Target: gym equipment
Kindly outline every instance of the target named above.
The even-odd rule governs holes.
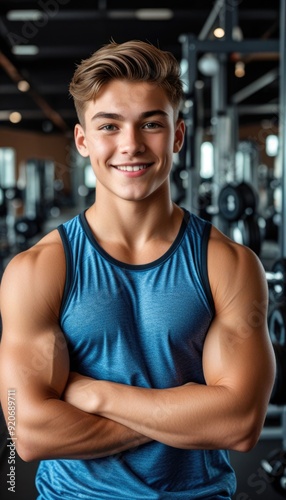
[[[275,355],[276,365],[276,375],[275,380],[270,399],[270,403],[275,405],[282,406],[286,405],[286,383],[285,385],[286,379],[286,349],[285,345],[281,345],[274,342],[273,347]]]
[[[280,214],[275,211],[275,209],[271,207],[264,216],[265,220],[265,240],[268,240],[278,242],[279,232],[280,218],[281,220]]]
[[[268,273],[268,279],[271,286],[272,284],[272,293],[275,301],[278,302],[286,298],[286,258],[281,258],[276,261],[272,267],[270,275]],[[274,279],[271,280],[270,276]]]
[[[262,239],[261,234],[261,230],[259,224],[259,219],[260,218],[253,214],[251,215],[245,216],[238,220],[230,224],[229,230],[229,234],[230,238],[239,243],[249,247],[258,255],[259,255],[261,249]]]
[[[285,343],[286,316],[285,293],[286,246],[286,233],[285,228],[286,206],[286,124],[285,108],[286,98],[285,88],[286,52],[285,48],[286,38],[286,4],[281,0],[280,3],[280,111],[280,154],[282,169],[282,203],[279,246],[281,250],[281,259],[274,263],[271,275],[267,277],[271,285],[276,285],[273,290],[276,303],[269,315],[269,328],[271,337],[277,337],[279,342],[284,342],[284,345],[273,343],[276,359],[276,379],[271,400],[275,404],[286,405],[285,391],[286,393],[286,377],[285,372],[286,368]],[[274,451],[265,459],[261,461],[261,465],[268,477],[274,490],[286,499],[286,451],[283,449]],[[284,422],[284,435],[285,437],[285,420]]]
[[[7,214],[7,201],[5,195],[5,190],[0,187],[0,217],[5,217]]]
[[[286,306],[283,304],[275,304],[272,310],[270,310],[268,317],[268,325],[270,337],[273,343],[276,343],[286,348]],[[285,360],[286,363],[286,357]],[[286,378],[285,381],[286,384]]]
[[[172,191],[173,189],[172,195],[174,202],[178,204],[182,203],[186,196],[186,187],[188,183],[188,179],[189,175],[185,167],[183,166],[178,165],[172,170],[171,175],[171,185]]]
[[[273,266],[271,272],[266,272],[266,277],[269,285],[270,297],[272,296],[272,304],[270,303],[268,317],[268,326],[270,338],[273,346],[276,360],[276,377],[270,400],[270,403],[277,405],[286,405],[286,318],[285,285],[285,279],[286,259],[282,258],[276,261]]]
[[[261,466],[268,478],[271,485],[276,492],[286,498],[286,450],[278,450],[276,449],[269,454],[267,458],[261,461]]]
[[[226,220],[231,222],[236,221],[242,218],[244,214],[250,215],[255,212],[257,203],[256,195],[251,185],[244,181],[238,184],[230,183],[225,185],[221,190],[219,194],[218,201],[219,212],[222,217]]]
[[[22,236],[25,241],[36,236],[39,232],[40,233],[42,228],[41,219],[36,217],[30,216],[25,216],[18,218],[15,222],[14,229],[16,233],[17,234],[21,236]]]
[[[251,184],[256,193],[259,189],[258,180],[258,175],[260,159],[260,154],[258,145],[254,141],[248,140],[240,140],[238,143],[236,152],[235,157],[235,164],[234,173],[236,181],[240,180],[241,181],[243,180]]]
[[[44,221],[47,217],[50,209],[53,205],[54,191],[54,163],[48,160],[30,159],[26,162],[24,175],[25,177],[25,214],[29,217],[35,217],[40,218]]]

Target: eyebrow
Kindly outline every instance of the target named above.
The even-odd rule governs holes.
[[[92,121],[98,119],[103,119],[101,118],[108,119],[112,119],[122,121],[124,120],[124,116],[120,114],[114,113],[102,112],[98,112],[92,117]],[[168,116],[168,113],[160,109],[154,109],[156,110],[152,110],[141,113],[140,118],[143,119],[149,118],[155,115]]]

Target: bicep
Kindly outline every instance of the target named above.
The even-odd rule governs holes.
[[[254,397],[260,397],[259,392],[268,394],[272,387],[274,374],[273,353],[266,326],[262,325],[257,329],[246,323],[242,323],[236,326],[217,318],[213,322],[206,339],[203,354],[203,364],[204,374],[207,385],[221,385],[226,387],[233,391],[238,397],[243,397],[246,403],[247,396],[252,402]]]
[[[215,302],[217,311],[206,338],[203,354],[203,366],[206,383],[210,385],[222,385],[228,388],[238,399],[248,405],[256,404],[264,406],[268,401],[273,384],[274,372],[274,364],[273,351],[267,327],[267,319],[268,297],[267,285],[262,267],[254,255],[244,248],[238,248],[238,254],[230,257],[229,268],[226,263],[227,276],[220,278],[220,283],[216,289]]]
[[[1,286],[1,311],[3,326],[0,355],[1,391],[1,397],[4,413],[7,411],[5,402],[8,390],[12,388],[16,390],[18,403],[22,410],[33,404],[41,404],[46,399],[52,397],[59,398],[63,391],[69,374],[69,357],[66,343],[57,321],[54,306],[47,298],[53,291],[52,282],[45,282],[45,271],[41,271],[37,277],[35,266],[27,259],[21,257],[16,263],[11,265],[4,275]],[[54,289],[56,296],[58,290]]]
[[[30,342],[30,337],[24,327],[20,331],[23,338],[19,341],[11,338],[16,335],[9,328],[3,331],[3,338],[1,343],[0,358],[1,394],[1,400],[6,397],[3,391],[7,391],[11,388],[15,389],[23,402],[40,402],[51,397],[60,398],[66,384],[69,372],[69,360],[66,343],[62,333],[51,328],[49,331],[38,331],[39,338]]]

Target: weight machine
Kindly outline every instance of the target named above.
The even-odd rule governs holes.
[[[186,87],[186,98],[194,100],[197,74],[196,70],[201,54],[211,54],[212,58],[212,105],[212,128],[214,132],[214,170],[211,206],[209,208],[213,222],[220,230],[233,237],[231,229],[242,224],[241,235],[249,233],[249,245],[259,254],[261,242],[261,233],[256,212],[258,201],[252,186],[254,180],[236,179],[235,154],[239,147],[237,137],[237,106],[244,98],[275,79],[279,77],[279,158],[282,173],[281,184],[282,188],[281,219],[278,231],[279,258],[267,274],[271,300],[268,320],[271,339],[275,350],[277,370],[275,383],[270,403],[282,408],[281,436],[283,449],[275,452],[261,463],[263,469],[269,477],[271,486],[286,499],[286,345],[286,111],[286,5],[284,0],[280,0],[280,33],[279,40],[234,40],[233,35],[238,19],[237,4],[228,9],[226,0],[217,0],[198,38],[189,33],[181,36],[183,61],[187,61],[187,70],[184,76]],[[228,53],[258,53],[261,52],[280,52],[279,72],[274,70],[258,81],[234,96],[231,105],[226,102],[226,61]],[[198,165],[188,163],[189,182],[186,194],[186,205],[191,210],[198,205],[194,197],[198,196],[199,186],[198,176],[193,173]],[[187,128],[187,144],[192,144],[194,149],[198,147],[201,129],[197,134],[195,124],[194,106],[185,110],[185,116],[192,127]],[[206,40],[220,11],[222,11],[225,22],[225,40]],[[197,159],[199,154],[192,150],[192,158]],[[192,132],[193,136],[192,143],[189,136]]]

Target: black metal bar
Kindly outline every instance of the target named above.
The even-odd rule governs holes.
[[[224,7],[225,31],[225,35],[224,39],[225,41],[229,41],[233,40],[234,28],[238,26],[238,9],[235,3],[235,1],[230,9],[226,1]]]
[[[217,40],[200,40],[194,39],[193,42],[197,51],[197,52],[228,53],[236,52],[241,53],[260,53],[262,52],[279,53],[279,49],[280,47],[278,39],[265,40],[261,39],[245,39],[241,41]],[[180,41],[184,36],[188,35],[180,35]]]
[[[209,34],[209,33],[213,26],[221,10],[225,4],[225,0],[216,0],[215,4],[212,9],[205,23],[198,36],[199,41],[200,40],[205,40]]]
[[[278,79],[279,75],[278,68],[275,68],[245,87],[232,96],[232,103],[238,104],[252,95],[258,91],[264,88]]]
[[[182,58],[188,63],[187,69],[187,73],[185,81],[187,88],[185,92],[189,95],[189,94],[193,95],[194,90],[194,86],[197,79],[197,57],[196,46],[195,44],[196,40],[192,34],[183,36],[181,40],[182,46]]]
[[[280,238],[281,256],[286,258],[286,232],[285,228],[286,220],[286,114],[285,110],[286,104],[286,61],[286,4],[285,0],[280,0],[280,105],[279,128],[280,157],[282,176],[281,182],[282,190],[282,211],[281,215]]]
[[[279,110],[279,105],[275,103],[270,103],[266,104],[262,104],[244,105],[239,105],[237,109],[238,115],[242,116],[243,115],[271,115],[272,118],[274,114],[275,115],[278,116]]]

